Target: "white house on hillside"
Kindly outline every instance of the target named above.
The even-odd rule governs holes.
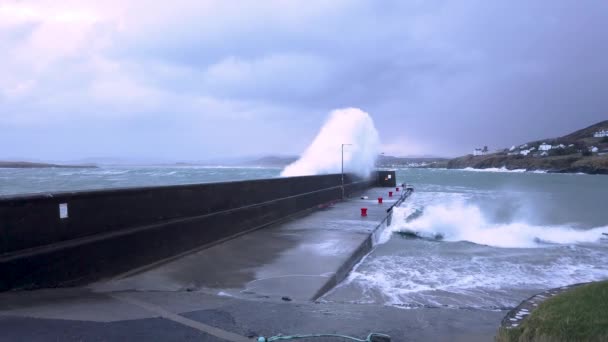
[[[601,131],[597,131],[594,135],[594,137],[598,138],[607,137],[608,137],[608,130],[599,130]]]
[[[549,144],[547,144],[543,142],[539,147],[539,151],[547,151],[551,150],[552,146]]]
[[[594,146],[592,146],[589,150],[591,151],[589,152],[596,153],[599,151],[598,147]]]
[[[485,145],[483,149],[479,148],[477,148],[473,151],[473,155],[475,156],[479,156],[486,155],[489,151],[488,147],[486,146]]]

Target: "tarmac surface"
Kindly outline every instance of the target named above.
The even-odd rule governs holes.
[[[398,197],[388,198],[389,189],[375,188],[364,193],[369,199],[351,199],[309,212],[300,217],[241,236],[221,244],[115,277],[86,287],[0,293],[0,341],[241,341],[254,341],[259,336],[274,336],[279,334],[338,333],[364,339],[371,331],[391,335],[393,341],[492,341],[505,311],[470,310],[439,308],[402,309],[388,306],[330,303],[314,301],[345,277],[351,266],[370,250],[374,239],[382,230],[387,209]],[[368,217],[360,217],[361,207],[368,207]],[[314,339],[314,341],[344,341],[340,339]],[[381,195],[385,201],[381,205],[376,202]]]
[[[274,336],[279,334],[326,333],[340,333],[364,339],[370,332],[378,332],[390,335],[393,341],[492,341],[505,311],[495,311],[421,308],[408,310],[385,306],[300,302],[256,301],[210,295],[198,292],[123,292],[111,295],[88,293],[82,289],[62,289],[58,290],[42,290],[27,299],[15,300],[0,296],[2,310],[0,314],[0,341],[131,341],[135,340],[160,341],[232,341],[207,333],[209,326],[244,337],[244,341],[254,341],[257,336]]]

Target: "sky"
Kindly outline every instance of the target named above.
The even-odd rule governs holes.
[[[28,0],[0,0],[0,159],[53,160],[77,160],[87,158],[113,158],[188,161],[274,154],[293,155],[302,153],[315,136],[331,109],[357,107],[371,114],[378,129],[384,153],[397,156],[414,155],[458,156],[486,144],[491,149],[564,134],[608,118],[608,1],[589,0],[400,0],[396,1],[322,0],[269,0],[265,1],[195,0],[150,1],[138,0]]]

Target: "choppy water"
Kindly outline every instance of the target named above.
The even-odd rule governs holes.
[[[608,233],[608,177],[604,176],[462,171],[409,169],[399,171],[399,181],[415,184],[416,192],[403,207],[396,210],[392,225],[385,233],[385,239],[355,270],[344,283],[325,298],[330,301],[395,305],[405,307],[434,306],[471,307],[492,309],[514,307],[522,300],[542,290],[570,284],[608,278],[608,241],[602,233]],[[399,231],[414,232],[425,239],[413,239],[402,236]],[[443,237],[441,241],[434,240],[438,236]]]
[[[95,169],[66,169],[62,168],[18,169],[6,169],[0,168],[0,195],[9,195],[29,193],[116,188],[142,186],[169,185],[214,182],[277,177],[282,169],[266,168],[205,167],[192,166],[168,167],[156,167],[150,166],[134,167],[118,166],[116,167],[103,167]]]

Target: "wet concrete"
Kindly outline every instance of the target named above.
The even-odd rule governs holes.
[[[419,308],[408,310],[385,306],[311,302],[325,289],[344,277],[352,265],[370,249],[373,236],[381,232],[387,209],[397,198],[387,199],[388,189],[371,189],[365,194],[370,199],[354,199],[310,212],[304,216],[242,236],[213,247],[86,287],[0,293],[0,341],[130,341],[135,340],[158,341],[253,341],[258,336],[273,336],[278,334],[337,333],[363,338],[373,331],[388,334],[396,341],[491,341],[505,312],[498,311]],[[368,217],[360,217],[360,207],[368,207]],[[385,197],[382,206],[376,202],[379,196]],[[238,336],[232,340],[226,336]]]
[[[199,292],[122,292],[118,294],[87,294],[85,289],[67,289],[63,290],[42,290],[36,297],[22,298],[15,293],[0,294],[0,341],[131,341],[135,340],[158,341],[227,341],[197,328],[180,323],[176,318],[202,324],[241,336],[247,340],[255,341],[256,336],[275,336],[279,334],[338,333],[364,339],[370,332],[378,332],[390,335],[394,341],[493,341],[499,322],[506,312],[502,311],[440,309],[423,308],[407,310],[391,307],[372,305],[296,303],[285,303],[263,300],[254,301],[210,295]],[[129,298],[159,309],[150,311],[132,303]],[[320,339],[317,341],[338,341],[331,339]]]
[[[251,299],[287,297],[292,300],[313,300],[329,288],[326,284],[336,281],[336,274],[346,272],[343,266],[362,256],[356,254],[367,253],[372,246],[367,246],[373,233],[382,230],[387,214],[387,210],[399,197],[388,198],[388,189],[375,187],[364,194],[368,199],[355,198],[320,209],[283,223],[253,232],[136,274],[130,274],[94,284],[91,288],[99,292],[134,290],[139,291],[195,291]],[[368,217],[362,217],[359,210],[364,207],[368,209]],[[383,197],[383,204],[378,204],[377,197]]]

